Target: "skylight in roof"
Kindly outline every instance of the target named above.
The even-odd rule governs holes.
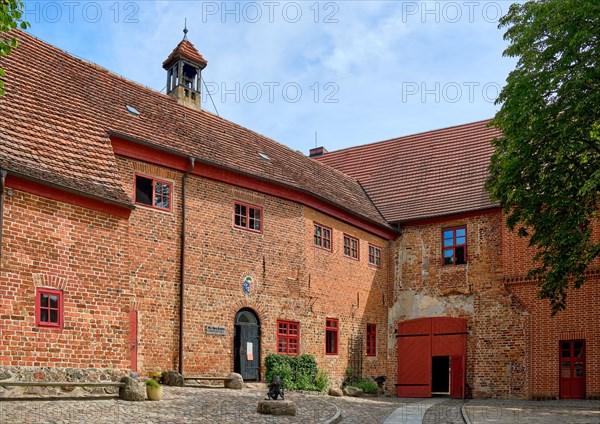
[[[269,156],[265,155],[267,154],[261,153],[259,151],[258,155],[263,159],[267,160],[271,161],[270,160]]]
[[[126,105],[127,110],[134,115],[139,116],[140,114],[140,112],[136,109],[133,107],[129,105]]]

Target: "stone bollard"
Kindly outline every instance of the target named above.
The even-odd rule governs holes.
[[[230,378],[232,378],[232,380],[226,381],[224,383],[225,388],[240,390],[243,388],[243,379],[241,375],[237,373],[232,373],[227,376]]]
[[[361,397],[363,394],[363,390],[359,388],[351,386],[345,386],[343,390],[343,394],[347,396],[354,397]]]
[[[183,377],[179,372],[175,371],[167,371],[162,373],[162,384],[170,386],[178,386],[180,387],[185,386],[185,382]]]
[[[144,401],[146,398],[146,389],[144,383],[138,381],[128,376],[125,376],[121,378],[120,382],[125,383],[125,386],[119,388],[119,398],[123,400],[132,401]]]
[[[330,388],[328,392],[329,396],[337,397],[341,397],[343,396],[343,392],[342,389],[333,387],[331,388]]]
[[[289,400],[260,400],[258,404],[257,413],[280,416],[286,415],[289,416],[296,416],[297,410],[295,403]]]

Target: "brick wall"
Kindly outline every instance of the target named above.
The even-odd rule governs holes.
[[[126,247],[131,259],[129,267],[122,270],[131,288],[138,319],[138,369],[141,373],[171,369],[177,369],[178,359],[179,270],[181,218],[181,173],[144,163],[117,157],[117,162],[123,187],[128,195],[134,200],[135,173],[157,178],[173,183],[172,212],[161,211],[138,205],[129,218],[129,242]]]
[[[128,222],[124,219],[51,200],[13,189],[12,195],[6,195],[3,235],[1,273],[2,301],[0,305],[0,338],[2,342],[0,365],[39,367],[43,366],[129,369],[128,326],[127,315],[132,295],[127,276],[129,267],[128,236]],[[63,290],[64,324],[62,329],[35,326],[35,291],[40,287]]]
[[[433,316],[461,317],[467,319],[467,394],[476,397],[558,397],[558,341],[579,338],[586,340],[587,396],[600,394],[598,330],[598,275],[593,266],[584,289],[569,292],[569,309],[551,318],[546,301],[537,300],[536,287],[523,277],[534,262],[526,241],[507,231],[499,211],[469,217],[404,226],[397,241],[388,242],[317,211],[291,202],[192,175],[188,179],[184,368],[185,374],[224,374],[234,369],[233,340],[235,314],[243,307],[256,311],[261,325],[261,359],[276,351],[276,323],[278,319],[300,322],[300,352],[315,355],[320,366],[339,382],[349,365],[349,342],[362,337],[360,351],[363,376],[387,375],[392,389],[397,377],[396,327],[400,321]],[[125,189],[133,198],[135,172],[173,182],[173,208],[169,213],[139,206],[127,220],[15,190],[6,198],[1,275],[3,291],[0,329],[6,354],[0,355],[0,366],[130,368],[128,312],[138,311],[139,330],[138,370],[144,372],[178,368],[178,327],[182,173],[118,157],[119,172]],[[64,290],[64,329],[39,328],[35,323],[35,287]],[[442,228],[467,226],[468,265],[442,266]],[[232,227],[233,201],[259,206],[263,211],[263,231],[257,234]],[[325,355],[325,318],[339,319],[338,355]],[[333,229],[331,252],[313,246],[313,222]],[[377,357],[365,357],[366,323],[377,324]],[[343,234],[360,239],[360,261],[343,256]],[[369,242],[382,248],[383,267],[377,268],[368,264]],[[251,275],[257,284],[251,294],[243,292],[242,279]],[[206,325],[224,326],[225,336],[206,334]]]
[[[310,317],[314,329],[310,347],[319,362],[326,364],[332,375],[342,377],[348,366],[348,356],[349,341],[362,338],[363,376],[386,375],[386,359],[387,307],[390,301],[388,291],[388,270],[389,264],[387,242],[379,238],[305,207],[304,249],[307,257],[307,265],[304,278],[305,286],[309,275],[311,292],[315,302]],[[334,356],[325,355],[325,318],[339,318],[339,355]],[[333,229],[331,252],[313,247],[313,225],[314,221]],[[377,325],[377,357],[365,357],[366,327],[368,323]],[[359,240],[359,262],[344,256],[343,243],[344,233]],[[378,268],[368,264],[368,247],[369,243],[382,248],[382,266]]]
[[[388,271],[387,244],[384,240],[313,210],[297,204],[196,176],[191,174],[187,180],[187,230],[184,338],[184,374],[220,375],[234,370],[233,341],[235,315],[242,308],[249,308],[257,312],[261,327],[261,361],[267,354],[276,352],[276,323],[278,319],[300,322],[300,352],[314,355],[321,367],[340,380],[348,366],[348,340],[360,336],[365,337],[367,323],[376,324],[378,333],[378,356],[366,358],[364,343],[361,349],[364,375],[383,375],[386,369],[387,275]],[[133,196],[133,179],[136,172],[173,181],[174,203],[171,213],[140,207],[130,217],[130,243],[131,265],[129,276],[139,311],[139,340],[138,369],[142,372],[177,367],[178,333],[179,248],[181,221],[181,174],[120,157],[118,162],[124,187]],[[255,233],[232,227],[232,215],[234,200],[261,207],[263,211],[263,232]],[[339,319],[339,355],[325,355],[325,321],[327,317]],[[313,247],[313,220],[333,229],[332,252]],[[360,239],[360,261],[343,257],[343,233]],[[383,267],[376,268],[368,264],[368,243],[381,247],[384,260]],[[255,288],[250,295],[244,292],[242,283],[244,276],[253,276]],[[206,334],[206,325],[225,326],[226,336]]]
[[[298,312],[304,305],[300,306],[303,300],[294,295],[295,278],[301,271],[305,261],[302,252],[302,206],[202,178],[192,176],[189,180],[188,234],[185,335],[185,372],[196,374],[221,374],[233,371],[234,366],[233,347],[234,322],[236,313],[242,308],[250,308],[257,313],[261,327],[261,360],[275,349],[275,321],[280,318],[301,321]],[[233,227],[233,214],[234,200],[262,208],[263,220],[263,233],[256,233]],[[208,335],[205,330],[206,325],[225,326],[226,336]],[[250,275],[254,281],[254,288],[250,295],[243,291],[243,279]],[[304,348],[306,328],[301,322],[301,352],[306,353]]]
[[[393,296],[394,301],[390,311],[388,342],[389,349],[388,372],[395,384],[397,376],[397,353],[395,332],[399,322],[412,319],[443,316],[462,318],[467,320],[466,396],[481,397],[523,397],[526,381],[525,354],[527,315],[512,301],[502,282],[501,250],[502,246],[501,228],[502,222],[499,210],[463,219],[450,219],[446,221],[404,226],[395,245],[395,254]],[[442,266],[442,229],[466,225],[468,265]]]
[[[514,300],[522,304],[530,316],[531,328],[528,337],[531,341],[527,348],[528,363],[531,376],[529,398],[559,398],[559,341],[564,340],[573,340],[584,339],[586,343],[586,397],[599,397],[600,393],[600,310],[600,278],[598,270],[598,261],[594,262],[590,268],[587,279],[581,289],[569,289],[567,297],[567,309],[551,316],[548,300],[538,299],[538,288],[536,284],[527,280],[526,275],[530,267],[534,265],[533,257],[534,249],[528,247],[528,240],[518,236],[504,227],[503,235],[505,278],[508,288],[514,295]],[[594,236],[596,240],[600,231],[596,231]]]
[[[530,397],[559,398],[559,341],[564,340],[575,340],[584,339],[586,343],[586,391],[587,397],[600,397],[600,329],[598,325],[600,321],[600,310],[597,306],[600,302],[600,276],[594,276],[589,278],[581,289],[568,291],[568,308],[552,317],[547,300],[542,300],[537,297],[537,286],[529,283],[512,284],[509,288],[531,313],[533,330],[531,334],[532,343],[529,347],[531,361],[529,365],[533,376]]]

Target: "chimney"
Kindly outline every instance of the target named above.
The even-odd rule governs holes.
[[[329,152],[323,147],[315,147],[317,148],[310,149],[309,156],[311,158],[316,158],[324,155]]]

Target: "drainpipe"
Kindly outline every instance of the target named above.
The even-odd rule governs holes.
[[[178,369],[179,373],[183,375],[183,359],[184,319],[184,301],[185,267],[186,230],[186,185],[187,177],[193,169],[195,164],[195,160],[193,157],[189,157],[189,166],[182,178],[182,210],[181,214],[180,255],[180,285],[179,296],[180,300],[179,311],[179,365]]]
[[[2,256],[2,244],[3,224],[4,208],[5,184],[5,180],[7,175],[7,171],[1,168],[0,169],[0,273],[2,268],[1,266],[2,262],[1,260]]]

